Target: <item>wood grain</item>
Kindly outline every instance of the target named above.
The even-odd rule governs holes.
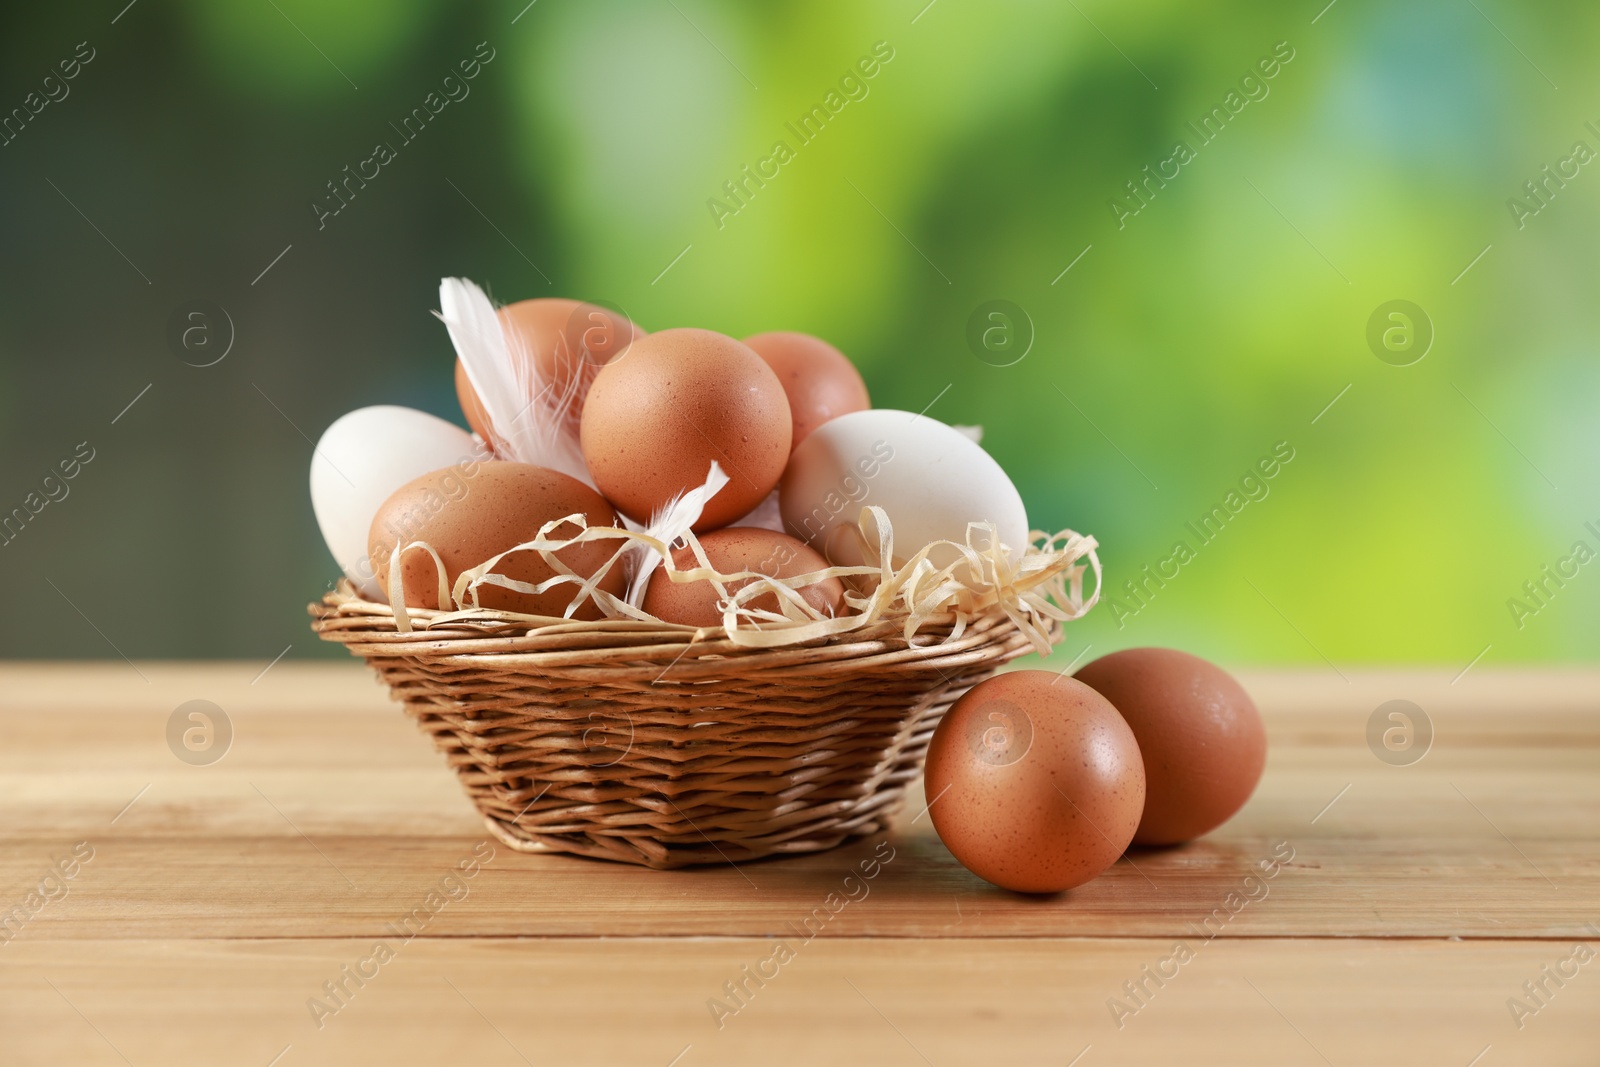
[[[1134,1005],[1121,986],[1171,955],[1171,941],[1138,939],[898,940],[820,939],[790,944],[792,954],[733,1014],[713,1013],[708,1000],[734,1007],[723,986],[774,953],[773,941],[751,939],[586,941],[421,938],[398,949],[318,1027],[306,1002],[373,948],[364,940],[80,942],[12,946],[0,975],[0,1059],[9,1064],[67,1063],[79,1067],[238,1065],[292,1067],[416,1064],[701,1066],[718,1064],[859,1063],[898,1067],[1018,1064],[1219,1064],[1272,1067],[1441,1064],[1482,1067],[1593,1067],[1600,1005],[1600,962],[1589,962],[1518,1028],[1505,1002],[1571,947],[1546,941],[1221,940],[1192,946],[1195,955],[1132,1013],[1114,1016],[1108,1001]]]
[[[1241,676],[1263,708],[1271,744],[1267,772],[1254,800],[1227,826],[1189,847],[1133,853],[1087,887],[1049,898],[1019,897],[965,873],[937,841],[917,793],[888,835],[818,856],[666,872],[563,856],[517,855],[491,839],[427,741],[357,664],[276,664],[7,665],[0,668],[0,916],[23,900],[79,841],[94,851],[69,882],[0,945],[0,1063],[217,1063],[294,1063],[441,1062],[669,1062],[688,1044],[682,1065],[757,1060],[988,1063],[999,1046],[1016,1062],[1112,1062],[1176,1062],[1208,1033],[1225,1063],[1466,1063],[1492,1044],[1481,1063],[1594,1063],[1600,1043],[1600,971],[1587,966],[1518,1030],[1505,1001],[1581,941],[1600,947],[1600,672],[1405,672],[1257,672]],[[1366,746],[1372,709],[1395,697],[1421,704],[1436,728],[1432,751],[1411,767],[1386,766]],[[224,707],[236,733],[226,757],[205,768],[180,763],[164,740],[171,710],[196,697]],[[306,998],[408,920],[418,935],[321,1031],[311,1024]],[[805,944],[779,978],[719,1030],[705,1001],[781,940]],[[1179,941],[1198,946],[1195,960],[1119,1030],[1106,1000]],[[481,869],[444,904],[445,877],[476,854]],[[1270,879],[1258,863],[1293,851]]]
[[[15,897],[75,841],[89,841],[96,853],[64,903],[43,909],[22,936],[56,938],[365,936],[379,931],[487,836],[451,776],[411,724],[356,667],[279,665],[254,687],[249,668],[145,668],[148,689],[123,665],[68,676],[54,669],[7,669],[0,712],[0,889]],[[1585,701],[1600,691],[1600,678],[1580,675],[1459,688],[1445,705],[1420,682],[1363,681],[1378,692],[1421,692],[1439,733],[1433,751],[1413,767],[1387,767],[1365,748],[1365,717],[1379,700],[1332,702],[1322,679],[1246,679],[1261,695],[1272,743],[1267,774],[1250,806],[1220,831],[1185,848],[1134,853],[1094,883],[1055,898],[1029,898],[997,890],[965,872],[938,843],[916,794],[890,836],[898,857],[873,884],[871,908],[851,909],[829,924],[828,936],[1179,935],[1212,913],[1256,863],[1287,841],[1295,857],[1262,900],[1229,919],[1224,936],[1572,937],[1600,918],[1600,720]],[[453,936],[768,935],[810,911],[874,845],[868,841],[814,857],[661,873],[569,857],[518,855],[498,844],[469,908],[449,916],[443,929]],[[230,710],[236,737],[227,757],[210,767],[184,766],[165,747],[165,721],[173,706],[200,695]],[[1513,712],[1500,693],[1520,695]]]

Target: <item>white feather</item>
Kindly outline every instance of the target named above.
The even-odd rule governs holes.
[[[656,511],[644,532],[669,546],[688,532],[699,519],[707,503],[729,482],[729,478],[717,462],[712,460],[706,481],[701,486],[677,494]],[[630,605],[640,608],[649,577],[663,560],[662,554],[640,542],[636,549],[635,564],[626,599]]]
[[[574,399],[574,390],[541,378],[537,360],[521,349],[521,338],[508,338],[492,303],[480,288],[467,279],[447,278],[441,280],[439,318],[443,321],[470,382],[489,417],[493,451],[504,458],[554,469],[594,487],[567,411]]]

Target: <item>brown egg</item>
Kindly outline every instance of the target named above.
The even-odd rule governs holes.
[[[568,422],[575,431],[589,387],[600,367],[624,353],[636,338],[644,336],[644,331],[617,313],[597,305],[564,298],[543,298],[520,301],[501,308],[498,313],[503,329],[521,341],[512,345],[514,358],[533,358],[541,381],[557,383],[550,396],[563,396],[573,391],[573,402],[568,414]],[[455,369],[455,385],[460,405],[472,429],[488,441],[488,417],[459,360]]]
[[[822,423],[840,415],[869,409],[871,405],[865,383],[851,361],[835,347],[817,337],[795,332],[769,332],[746,338],[744,343],[757,352],[778,377],[786,393],[792,413],[792,449]]]
[[[781,533],[754,527],[730,527],[709,532],[698,539],[712,567],[722,573],[754,571],[776,578],[789,578],[825,569],[830,565],[821,555],[797,539]],[[673,582],[665,568],[660,566],[651,576],[641,605],[645,611],[664,621],[700,627],[717,627],[723,623],[716,590],[710,581]],[[797,589],[802,598],[820,612],[836,616],[843,605],[843,584],[835,577]],[[681,571],[700,566],[692,551],[686,546],[672,552],[674,564]],[[779,597],[768,592],[747,603],[750,608],[779,613]],[[730,596],[753,580],[749,579],[726,584]]]
[[[926,757],[925,788],[934,827],[955,858],[976,875],[1002,887],[1023,892],[1055,892],[1087,883],[1116,861],[1131,841],[1145,803],[1145,772],[1133,733],[1109,702],[1087,686],[1053,672],[1033,670],[1002,673],[972,688],[953,705],[936,729]]]
[[[1138,648],[1115,652],[1085,665],[1074,676],[1103,695],[1117,708],[1136,736],[1143,757],[1148,789],[1145,809],[1134,840],[1143,846],[1172,844],[1194,839],[1220,826],[1246,803],[1260,780],[1266,757],[1266,738],[1262,720],[1251,698],[1233,677],[1211,663],[1181,651],[1159,648]]]
[[[498,461],[476,463],[470,474],[455,466],[424,475],[399,488],[379,509],[369,533],[369,551],[379,585],[387,591],[391,554],[396,542],[426,541],[437,551],[444,564],[448,588],[460,573],[536,536],[545,522],[582,512],[590,526],[621,525],[615,511],[598,493],[567,475],[533,465]],[[539,594],[527,594],[491,585],[479,586],[479,603],[485,607],[560,618],[578,588],[565,582]],[[408,607],[438,608],[437,569],[430,554],[417,548],[403,555],[403,600]],[[588,578],[620,548],[620,539],[600,539],[563,549],[555,555],[575,573]],[[556,574],[536,552],[528,551],[506,558],[495,571],[518,581],[538,583]],[[623,567],[618,563],[607,574],[598,587],[620,597],[626,588]],[[597,619],[604,613],[588,601],[571,616],[577,619]],[[578,526],[568,523],[551,532],[556,537],[576,535]]]
[[[749,347],[727,336],[703,329],[668,329],[635,341],[626,358],[605,365],[593,380],[581,425],[582,452],[599,490],[629,518],[648,522],[654,512],[677,494],[703,484],[714,459],[731,480],[710,502],[693,528],[697,532],[721,527],[753,510],[777,485],[790,454],[791,418],[785,393],[775,374]]]

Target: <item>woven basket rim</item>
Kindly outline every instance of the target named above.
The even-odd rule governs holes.
[[[336,588],[308,606],[312,628],[322,639],[342,645],[361,658],[398,656],[468,666],[591,669],[612,675],[665,662],[679,662],[677,681],[724,672],[737,660],[737,670],[780,670],[790,666],[810,671],[831,660],[854,671],[869,666],[888,668],[931,660],[960,662],[1027,638],[998,604],[960,620],[954,610],[923,620],[914,636],[905,634],[905,614],[886,616],[862,628],[779,647],[755,647],[732,642],[722,627],[699,628],[669,623],[616,619],[585,621],[535,618],[482,608],[451,612],[410,608],[413,630],[402,634],[389,606],[364,599],[349,581],[342,578]],[[1047,628],[1051,645],[1061,638],[1062,623],[1054,622]]]

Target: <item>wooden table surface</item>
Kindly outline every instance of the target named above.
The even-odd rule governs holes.
[[[1435,671],[1242,673],[1263,711],[1271,744],[1264,782],[1245,811],[1209,838],[1175,850],[1133,852],[1091,885],[1046,899],[1007,894],[967,874],[942,847],[914,795],[891,834],[816,856],[665,873],[563,856],[518,854],[491,840],[433,748],[359,665],[281,662],[262,675],[262,664],[16,664],[0,667],[0,922],[0,1058],[0,1064],[134,1065],[627,1064],[661,1067],[726,1063],[1099,1064],[1600,1064],[1600,838],[1600,671]],[[1368,716],[1390,699],[1414,700],[1433,722],[1432,750],[1407,767],[1381,762],[1366,743]],[[167,746],[168,716],[194,698],[220,705],[234,730],[226,756],[205,767],[182,763]],[[876,878],[846,882],[846,874],[876,855]]]

